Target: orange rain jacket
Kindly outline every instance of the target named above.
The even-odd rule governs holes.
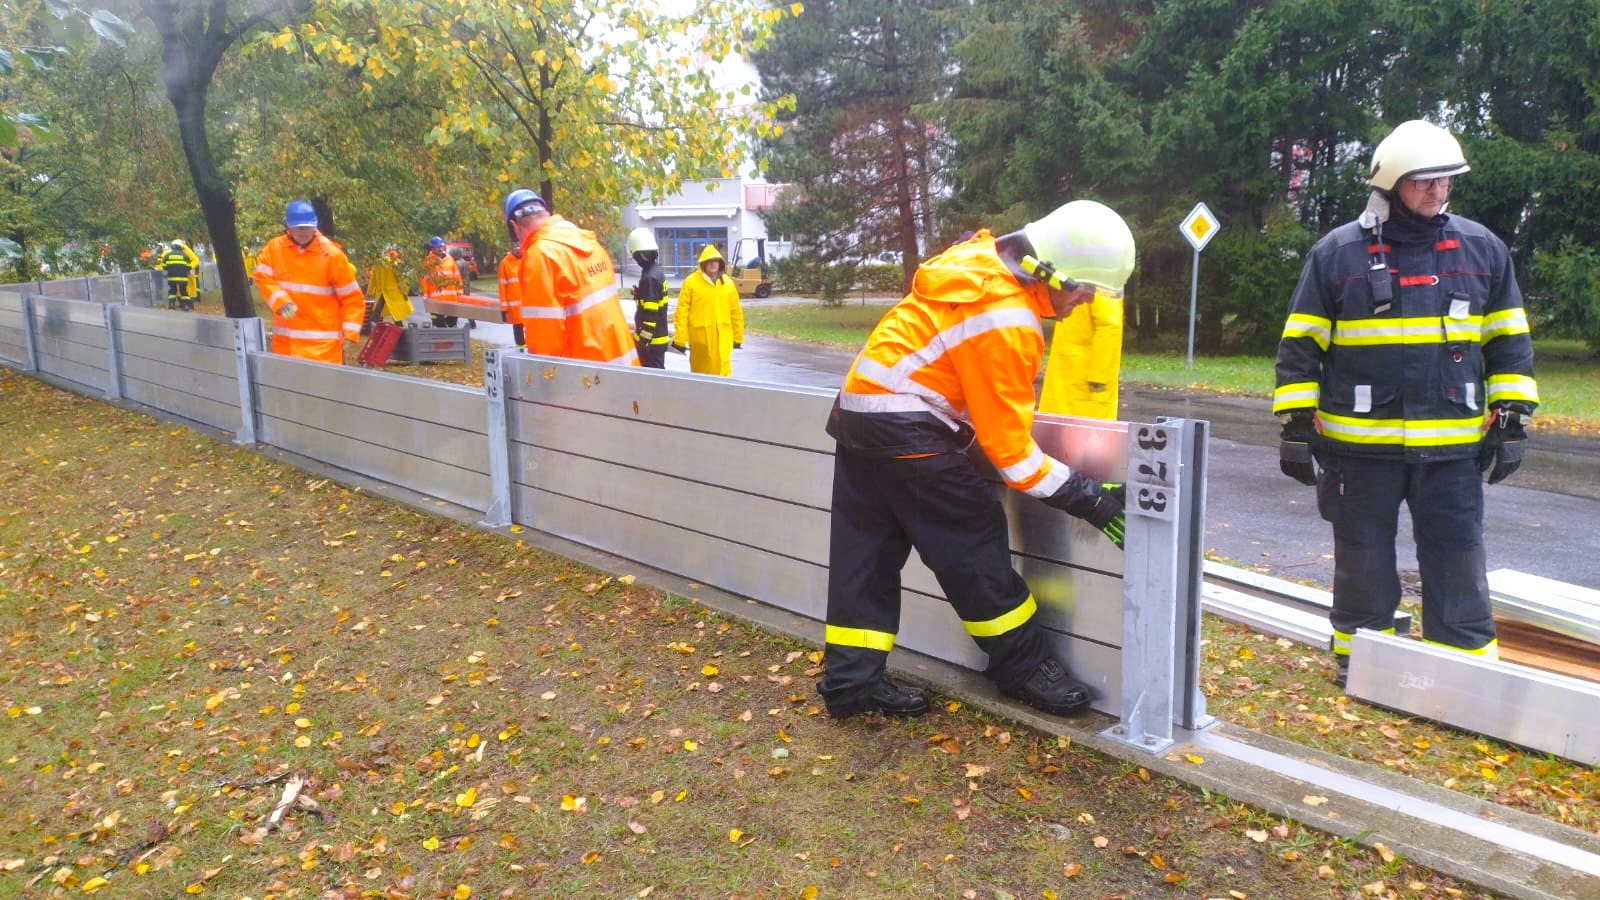
[[[1078,305],[1066,318],[1057,322],[1050,346],[1039,406],[1041,412],[1111,420],[1117,420],[1119,370],[1123,336],[1123,300],[1097,290],[1092,300]]]
[[[634,366],[639,365],[636,345],[618,299],[618,282],[612,261],[591,233],[557,215],[551,215],[523,240],[519,248],[523,255],[518,272],[518,284],[522,297],[521,315],[525,331],[526,346],[528,353]]]
[[[910,292],[882,318],[853,364],[828,422],[828,432],[845,448],[864,455],[895,457],[964,451],[975,440],[1009,486],[1061,508],[1094,494],[1094,484],[1043,452],[1031,436],[1035,402],[1034,381],[1045,353],[1041,317],[1056,315],[1046,287],[1038,281],[1013,273],[997,254],[993,235],[985,229],[924,263],[917,269]]]
[[[337,364],[344,362],[341,341],[359,342],[366,301],[355,279],[355,270],[340,245],[318,232],[304,249],[298,246],[285,233],[270,240],[257,258],[252,275],[260,292],[274,312],[271,352]],[[292,300],[298,311],[291,320],[280,313],[285,302]]]
[[[498,268],[498,292],[502,313],[506,323],[514,325],[522,323],[521,309],[522,297],[520,289],[519,272],[523,253],[519,247],[506,253],[500,262]]]
[[[430,253],[424,262],[420,280],[424,298],[450,300],[463,296],[463,289],[459,269],[454,259],[447,254],[437,255]]]

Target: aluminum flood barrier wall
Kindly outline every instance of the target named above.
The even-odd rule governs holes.
[[[125,306],[111,309],[119,356],[120,396],[222,430],[238,433],[242,423],[235,331],[229,319]]]
[[[0,361],[18,369],[31,370],[31,354],[29,348],[30,332],[26,325],[27,305],[23,294],[12,290],[0,290]]]
[[[267,353],[248,354],[259,441],[331,465],[480,511],[488,505],[488,454],[483,393],[472,388],[351,367],[335,366]]]
[[[104,305],[87,301],[58,299],[45,296],[30,297],[28,326],[31,330],[34,353],[34,366],[39,371],[103,395],[112,389],[109,369],[107,309]]]

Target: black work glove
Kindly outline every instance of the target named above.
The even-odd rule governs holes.
[[[735,349],[742,349],[742,342],[734,342],[732,346],[734,350]]]
[[[1072,501],[1067,503],[1055,502],[1050,503],[1073,515],[1084,520],[1098,529],[1120,549],[1124,548],[1125,524],[1125,486],[1121,483],[1090,483],[1080,474],[1074,473],[1060,495],[1073,496]]]
[[[1489,471],[1488,484],[1497,484],[1516,471],[1523,461],[1526,436],[1525,428],[1531,421],[1531,408],[1521,402],[1492,404],[1478,452],[1478,466],[1481,472]]]
[[[686,355],[688,350],[684,347],[674,342],[668,345],[670,350],[677,353]]]
[[[1280,439],[1280,470],[1286,475],[1306,485],[1316,486],[1316,470],[1311,449],[1318,436],[1312,411],[1308,409],[1294,410],[1283,417]]]

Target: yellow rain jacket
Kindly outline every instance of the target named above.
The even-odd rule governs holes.
[[[1041,412],[1111,420],[1118,419],[1118,385],[1123,332],[1123,301],[1097,290],[1091,302],[1079,304],[1069,316],[1056,324],[1050,348],[1039,406]]]
[[[369,277],[368,292],[383,303],[383,308],[395,322],[402,322],[411,316],[413,310],[400,275],[393,258],[386,256],[374,264]]]
[[[744,328],[742,308],[735,283],[726,273],[726,265],[715,281],[708,278],[701,267],[686,278],[680,290],[674,317],[674,344],[681,349],[686,347],[689,353],[691,372],[727,376],[731,375],[731,352],[735,344],[742,344]],[[697,260],[700,266],[711,260],[724,260],[715,245],[707,245]]]

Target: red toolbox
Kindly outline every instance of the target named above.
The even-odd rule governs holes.
[[[404,330],[402,326],[389,322],[378,322],[373,325],[368,339],[359,352],[358,357],[359,364],[370,367],[382,367],[387,363]]]

